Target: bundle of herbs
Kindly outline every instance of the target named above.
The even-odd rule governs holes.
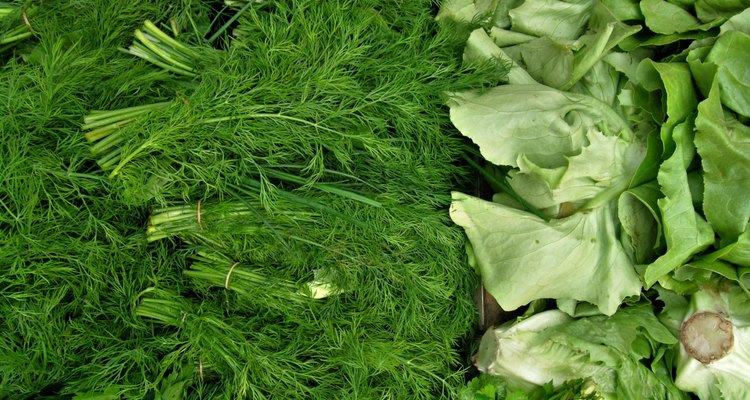
[[[0,86],[3,142],[1,204],[3,282],[0,345],[0,395],[17,398],[63,396],[78,398],[420,398],[453,397],[464,381],[458,345],[472,329],[475,314],[470,294],[476,280],[464,261],[462,232],[448,220],[449,192],[467,172],[458,161],[462,140],[446,133],[450,125],[442,94],[496,83],[507,71],[497,62],[461,67],[460,49],[469,31],[437,27],[431,1],[275,1],[217,4],[213,2],[124,2],[92,1],[34,3],[33,37],[7,51]]]

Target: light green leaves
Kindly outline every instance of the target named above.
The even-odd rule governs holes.
[[[640,7],[644,17],[646,26],[653,32],[661,34],[669,34],[685,32],[690,30],[697,29],[701,23],[696,17],[680,6],[664,0],[644,0],[640,2]]]
[[[722,102],[728,108],[745,117],[750,117],[750,70],[748,66],[748,54],[750,54],[750,35],[739,31],[732,30],[725,33],[719,37],[706,58],[706,62],[712,63],[718,66],[717,76]]]
[[[644,146],[634,141],[625,121],[607,105],[587,95],[559,91],[543,85],[507,85],[494,88],[483,93],[469,92],[456,95],[451,103],[451,120],[462,133],[478,144],[485,159],[494,163],[519,168],[512,175],[511,186],[534,206],[541,208],[555,207],[564,202],[582,203],[612,188],[625,189],[646,152]]]
[[[589,361],[617,360],[617,369],[621,382],[612,398],[654,398],[653,388],[665,384],[657,398],[685,398],[673,385],[672,364],[677,354],[674,338],[662,341],[639,338],[628,348],[609,340],[600,348],[582,343],[632,329],[627,318],[618,319],[635,294],[672,304],[675,297],[702,291],[703,286],[718,279],[750,294],[750,105],[750,12],[748,0],[583,0],[463,1],[474,6],[474,29],[464,53],[465,60],[499,60],[513,66],[504,87],[455,94],[449,103],[454,127],[477,144],[492,173],[502,176],[503,185],[495,184],[494,204],[454,192],[451,216],[467,233],[485,287],[505,309],[515,309],[539,299],[553,298],[557,315],[576,317],[574,322],[564,320],[547,326],[550,331],[578,323],[597,311],[614,317],[600,324],[616,320],[609,332],[592,325],[569,336],[578,355]],[[600,370],[580,368],[581,358],[567,358],[564,338],[551,334],[531,345],[527,338],[540,336],[538,327],[522,332],[525,321],[505,332],[514,339],[495,337],[496,342],[509,339],[491,366],[510,381],[534,377],[534,384],[549,383],[535,373],[545,373],[554,386],[561,385],[560,371],[568,370],[571,376],[596,376]],[[696,378],[700,385],[718,384],[712,395],[748,396],[726,380]],[[636,357],[619,359],[610,351],[614,348]],[[649,358],[652,371],[637,368],[642,358]],[[705,387],[683,386],[705,398]],[[606,394],[613,381],[597,381]],[[530,306],[525,315],[534,318],[538,310]],[[670,310],[670,324],[679,320]],[[649,351],[664,344],[656,354]],[[534,210],[535,216],[520,209]]]
[[[701,155],[705,181],[704,210],[707,218],[724,242],[734,242],[745,229],[750,216],[750,203],[747,198],[750,191],[750,128],[724,112],[720,98],[721,91],[719,83],[715,81],[708,98],[698,106],[698,115],[696,119],[696,144]]]
[[[510,183],[514,190],[523,196],[530,203],[540,209],[555,207],[563,203],[569,203],[579,205],[585,208],[614,199],[621,192],[626,189],[636,169],[643,159],[644,150],[642,146],[631,143],[616,136],[605,136],[597,132],[589,131],[587,135],[587,145],[580,149],[580,153],[567,158],[567,165],[554,168],[544,168],[535,164],[522,155],[519,161],[519,170],[511,173]]]
[[[640,279],[633,269],[633,265],[620,244],[617,236],[612,207],[602,207],[583,213],[577,213],[567,218],[547,222],[522,211],[454,192],[451,213],[453,221],[464,228],[471,242],[486,288],[504,309],[513,310],[533,300],[544,298],[569,299],[589,302],[596,305],[602,313],[609,315],[614,313],[624,298],[639,295],[641,288]]]
[[[652,356],[666,347],[677,343],[676,338],[658,321],[649,305],[643,304],[622,309],[611,317],[597,316],[573,319],[557,309],[539,313],[519,322],[507,324],[486,332],[479,347],[477,366],[486,373],[502,375],[510,388],[525,388],[550,382],[557,386],[568,380],[583,377],[590,381],[588,394],[597,394],[591,398],[616,399],[640,399],[644,398],[681,399],[685,397],[662,372],[669,367],[665,359],[660,359],[647,367],[641,360]]]
[[[524,155],[528,160],[545,167],[565,166],[565,156],[576,154],[585,142],[585,130],[592,129],[603,120],[602,116],[597,114],[597,110],[590,110],[569,94],[541,85],[536,85],[506,85],[493,88],[483,93],[470,92],[457,94],[450,103],[451,109],[451,121],[464,135],[472,139],[480,148],[485,159],[499,165],[518,166],[519,156]]]
[[[644,279],[647,287],[651,286],[662,276],[670,272],[684,263],[693,255],[706,248],[713,242],[713,231],[708,223],[695,211],[692,201],[686,169],[694,154],[694,148],[692,143],[693,129],[692,121],[686,121],[676,126],[673,133],[675,149],[672,155],[662,163],[658,176],[658,180],[664,198],[658,200],[658,205],[662,216],[663,227],[668,251],[647,267]]]
[[[563,39],[574,40],[583,34],[590,17],[590,13],[595,1],[591,0],[572,2],[553,0],[526,0],[522,5],[509,11],[513,30],[535,36],[557,37]]]

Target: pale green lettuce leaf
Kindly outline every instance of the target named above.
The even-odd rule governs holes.
[[[595,0],[587,0],[572,2],[553,0],[526,0],[519,7],[509,10],[512,26],[512,30],[540,37],[545,36],[573,40],[584,34]]]
[[[514,310],[536,299],[551,298],[584,301],[597,305],[602,314],[612,315],[625,297],[640,295],[641,283],[632,263],[619,242],[613,204],[548,222],[526,212],[459,193],[454,191],[450,214],[456,224],[463,227],[472,245],[485,287],[496,299],[503,309]]]
[[[644,158],[645,148],[638,142],[633,143],[616,136],[605,136],[598,132],[589,131],[587,135],[587,145],[582,148],[579,154],[567,158],[567,165],[554,168],[544,168],[535,164],[523,155],[518,160],[518,171],[511,171],[509,183],[513,189],[531,204],[541,209],[553,207],[565,202],[583,205],[584,200],[590,200],[606,192],[617,193],[608,199],[600,199],[596,202],[606,201],[615,197],[628,187],[632,177]]]
[[[524,0],[498,0],[496,6],[492,21],[494,27],[502,29],[507,29],[511,27],[512,22],[509,14],[510,10],[515,8],[524,3]]]
[[[475,0],[445,0],[441,6],[436,18],[437,21],[448,19],[467,23],[471,22],[480,11],[475,3]]]
[[[750,267],[750,225],[747,225],[744,232],[740,234],[735,242],[725,246],[706,256],[707,258],[723,260],[742,267]]]
[[[638,0],[601,0],[601,3],[605,6],[621,21],[641,21],[643,17],[642,13],[641,13]]]
[[[626,122],[607,105],[589,96],[559,91],[542,85],[525,85],[506,85],[493,88],[483,92],[465,92],[456,94],[449,102],[451,121],[462,134],[472,139],[479,147],[484,158],[492,163],[517,167],[519,158],[523,155],[526,159],[541,167],[553,168],[567,165],[567,157],[579,154],[586,144],[589,131],[600,132],[607,136],[620,135],[626,142],[634,139]]]
[[[702,21],[706,22],[726,19],[742,11],[750,6],[750,0],[695,0],[695,8],[697,17]]]
[[[517,167],[510,175],[510,184],[517,193],[532,205],[540,209],[552,209],[565,202],[580,206],[585,203],[590,207],[617,197],[629,184],[645,155],[647,148],[634,137],[618,114],[603,102],[582,94],[562,92],[539,84],[533,85],[507,85],[491,89],[483,93],[460,93],[451,103],[451,120],[462,133],[478,144],[485,159],[496,164]]]
[[[572,40],[564,37],[543,36],[531,41],[527,41],[512,48],[506,49],[509,55],[526,68],[530,75],[540,82],[552,87],[563,90],[567,90],[574,86],[581,79],[613,48],[624,39],[640,30],[640,26],[628,26],[617,20],[615,16],[607,9],[598,3],[591,11],[591,16],[588,22],[588,31]]]
[[[484,372],[503,376],[511,388],[527,389],[550,382],[557,387],[567,380],[584,377],[592,381],[597,393],[605,399],[682,399],[686,396],[678,391],[668,376],[661,376],[654,371],[669,369],[664,360],[655,361],[651,370],[639,361],[644,358],[650,358],[664,347],[676,345],[677,341],[667,328],[658,321],[649,305],[642,304],[636,306],[623,308],[611,317],[597,316],[572,319],[559,310],[544,311],[519,322],[511,322],[486,332],[480,345],[477,366]]]
[[[614,110],[619,106],[618,99],[621,89],[621,84],[625,81],[624,76],[608,63],[602,60],[593,65],[587,72],[569,91],[585,94],[612,106]]]
[[[532,84],[537,83],[531,76],[505,53],[490,37],[483,28],[478,28],[471,33],[467,41],[464,51],[463,58],[465,63],[480,63],[493,60],[505,63],[510,64],[510,68],[507,78],[509,84]]]
[[[509,30],[496,27],[492,27],[489,32],[489,35],[498,47],[503,47],[512,46],[528,42],[535,39],[537,37]]]
[[[738,14],[734,15],[721,25],[720,30],[720,35],[733,30],[742,32],[750,35],[750,7]]]
[[[655,261],[647,266],[644,278],[646,287],[650,287],[660,278],[683,264],[693,255],[703,250],[713,243],[714,235],[712,228],[695,210],[689,188],[688,175],[686,170],[692,159],[695,151],[693,144],[693,131],[694,123],[690,119],[675,126],[672,135],[675,145],[675,149],[671,156],[662,163],[657,177],[664,198],[658,200],[666,243],[667,251]]]
[[[699,104],[696,125],[695,143],[702,160],[702,164],[705,188],[703,205],[704,213],[716,232],[720,235],[724,243],[734,242],[740,234],[746,230],[746,225],[750,217],[750,203],[747,198],[750,191],[750,127],[744,125],[722,109],[720,84],[715,81],[708,98]]]
[[[640,2],[640,8],[643,15],[646,26],[655,33],[668,35],[669,34],[686,32],[697,29],[701,25],[701,21],[686,10],[679,6],[663,0],[644,0]]]
[[[728,108],[745,117],[750,117],[750,71],[748,58],[750,54],[750,35],[736,30],[731,30],[719,36],[705,60],[718,66],[716,77],[718,81],[722,103]]]
[[[704,97],[708,97],[713,82],[718,69],[718,65],[704,61],[711,50],[711,49],[715,40],[714,39],[704,42],[702,46],[698,46],[689,51],[686,60],[688,64],[694,81],[700,92]]]
[[[661,90],[667,119],[665,125],[672,126],[683,121],[694,111],[697,104],[697,97],[692,84],[691,72],[687,63],[661,63],[645,58],[639,65],[637,71],[638,83],[647,90],[652,91]]]
[[[618,218],[621,224],[621,241],[624,247],[632,253],[636,263],[643,264],[653,261],[657,256],[657,252],[660,248],[662,243],[662,230],[657,200],[661,196],[657,182],[654,181],[632,188],[622,193],[618,201]]]

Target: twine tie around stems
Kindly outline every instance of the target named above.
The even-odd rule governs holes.
[[[234,270],[239,264],[239,262],[235,262],[231,267],[227,274],[225,278],[225,283],[224,287],[228,290],[229,288],[229,284],[231,275]]]
[[[197,222],[198,225],[200,229],[204,229],[203,228],[201,220],[201,200],[200,198],[197,202],[196,212]]]

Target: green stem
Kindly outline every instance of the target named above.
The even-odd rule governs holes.
[[[505,180],[498,180],[495,176],[480,165],[469,156],[464,153],[463,158],[483,176],[490,183],[500,188],[518,202],[529,212],[544,220],[549,220],[549,217],[545,216],[538,208],[529,203],[515,192]]]
[[[128,49],[124,51],[128,53],[134,55],[154,64],[162,68],[175,73],[192,77],[198,76],[195,73],[178,68],[163,62],[154,57],[154,54],[147,53],[143,48],[133,45]]]
[[[180,42],[174,39],[165,33],[153,24],[149,19],[144,22],[144,28],[147,32],[161,41],[166,43],[177,50],[181,52],[188,58],[197,58],[196,52],[191,49]]]
[[[12,36],[8,36],[0,38],[0,45],[5,44],[7,44],[22,40],[32,36],[32,32],[24,32],[26,33],[17,34]]]
[[[361,195],[333,186],[322,183],[316,183],[312,183],[312,187],[328,193],[337,195],[370,205],[377,207],[381,207],[382,203]],[[265,171],[266,175],[282,180],[303,185],[310,183],[303,178],[295,175],[280,171],[270,169]]]
[[[218,117],[200,120],[197,122],[206,124],[222,122],[226,122],[246,119],[261,118],[274,118],[286,120],[303,124],[325,131],[349,138],[352,137],[339,131],[326,127],[314,122],[278,113],[252,113],[246,115]]]
[[[93,142],[111,135],[110,134],[111,132],[119,130],[122,127],[133,121],[133,119],[126,119],[104,126],[98,128],[88,132],[84,136],[89,142]]]
[[[248,1],[243,7],[224,24],[208,39],[207,38],[208,43],[212,43],[232,25],[241,15],[243,13],[252,5],[253,1]]]
[[[112,151],[106,155],[100,158],[97,162],[101,169],[106,170],[110,169],[119,162],[119,158],[122,152],[122,148],[117,148]]]
[[[146,112],[166,107],[172,103],[171,101],[150,104],[130,107],[113,110],[95,110],[90,112],[90,114],[84,117],[84,125],[81,129],[91,129],[107,123],[97,125],[94,123],[104,120],[111,120],[113,122],[123,118],[126,118],[142,114]]]
[[[124,141],[123,132],[120,130],[106,137],[102,140],[92,145],[90,149],[91,153],[96,155],[104,152],[118,145]]]
[[[164,60],[168,63],[186,71],[193,72],[194,70],[193,68],[182,63],[177,60],[165,51],[156,45],[139,30],[135,30],[135,35],[137,39],[157,56]]]
[[[124,166],[132,160],[138,155],[147,149],[151,144],[151,142],[147,140],[132,152],[125,157],[121,159],[118,165],[112,170],[108,176],[110,179],[117,175]]]

